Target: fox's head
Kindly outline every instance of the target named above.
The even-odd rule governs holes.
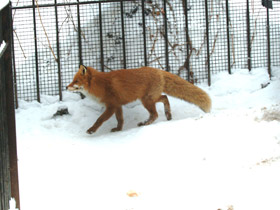
[[[67,90],[72,91],[82,91],[84,90],[84,86],[88,83],[88,79],[89,73],[87,67],[83,65],[80,65],[80,67],[78,71],[75,75],[72,82],[66,87]]]

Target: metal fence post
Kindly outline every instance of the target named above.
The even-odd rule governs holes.
[[[126,69],[126,50],[125,39],[125,35],[124,20],[124,11],[123,4],[123,0],[120,1],[121,7],[121,19],[122,35],[123,51],[123,68]]]
[[[141,1],[142,9],[142,21],[143,33],[143,37],[144,53],[144,66],[147,66],[147,53],[146,38],[146,29],[145,14],[145,0],[143,0]]]
[[[103,37],[102,22],[102,6],[100,1],[99,3],[99,21],[100,29],[99,27],[100,31],[100,47],[101,59],[100,63],[101,61],[101,67],[103,73],[104,71],[104,59],[103,44]]]
[[[3,27],[4,25],[3,37],[7,44],[7,48],[4,54],[4,62],[5,80],[6,92],[7,90],[6,97],[6,108],[8,135],[9,157],[10,170],[11,188],[11,197],[15,198],[16,202],[16,206],[19,210],[20,208],[19,186],[18,177],[18,166],[17,161],[18,163],[17,152],[16,131],[14,103],[14,85],[13,80],[12,63],[11,50],[12,52],[11,46],[12,48],[11,41],[12,25],[10,21],[11,19],[11,7],[9,7],[4,11],[3,18]]]
[[[34,33],[34,37],[35,53],[35,58],[36,74],[36,81],[37,97],[37,101],[40,102],[40,91],[39,84],[40,86],[39,79],[39,74],[38,57],[38,53],[37,42],[37,38],[36,21],[36,15],[35,8],[36,10],[35,0],[32,1],[33,11],[33,21]],[[40,6],[38,5],[37,5],[38,7]]]
[[[7,93],[6,84],[6,76],[5,78],[6,73],[4,56],[7,49],[7,45],[5,45],[4,49],[1,50],[0,55],[0,209],[7,210],[9,207],[9,202],[11,195],[11,186],[9,166],[9,156],[8,137],[7,114],[6,91]],[[8,30],[4,27],[4,23],[3,16],[4,10],[7,10],[7,6],[0,11],[0,44],[4,39],[3,34],[5,30]]]
[[[57,4],[57,0],[55,0],[55,11],[56,27],[56,38],[57,44],[56,42],[57,46],[57,58],[56,62],[57,60],[58,74],[58,78],[59,94],[59,98],[61,102],[62,98],[62,93],[61,74],[60,57],[60,51],[59,38],[59,34],[58,19]]]
[[[247,21],[247,54],[248,54],[247,58],[248,66],[249,71],[251,71],[252,67],[251,62],[251,40],[250,25],[250,13],[249,0],[247,0],[247,10],[246,15],[247,19],[246,23]]]
[[[205,0],[205,8],[206,24],[206,31],[207,47],[207,63],[206,61],[207,65],[208,79],[208,85],[211,86],[211,78],[210,63],[210,59],[209,44],[209,25],[208,10],[208,0]]]
[[[169,55],[168,53],[169,49],[168,42],[169,44],[168,38],[168,34],[167,19],[167,13],[166,4],[167,4],[166,0],[164,0],[163,5],[164,3],[164,15],[163,13],[164,21],[164,30],[165,46],[165,53],[166,67],[166,71],[170,72],[168,71],[170,71],[169,60]]]
[[[18,97],[17,84],[16,79],[17,79],[15,59],[14,44],[13,22],[13,18],[11,14],[10,18],[11,28],[11,36],[12,52],[12,61],[13,70],[14,86],[15,103],[15,108],[18,108]],[[12,4],[10,1],[10,11],[11,9],[10,13],[12,14]]]
[[[79,63],[80,61],[79,65],[82,64],[83,64],[82,55],[82,50],[81,37],[81,33],[80,18],[80,13],[79,0],[77,0],[77,11],[78,27],[78,37],[79,53]]]
[[[187,58],[185,62],[184,67],[186,68],[187,72],[187,80],[190,81],[190,55],[191,57],[190,52],[190,40],[189,36],[188,19],[188,1],[186,0],[181,1],[183,2],[184,11],[185,17],[185,30],[186,34],[187,50]]]
[[[270,28],[269,13],[269,8],[266,8],[267,12],[267,23],[266,27],[267,31],[267,48],[268,54],[267,52],[268,60],[268,73],[271,79],[271,55],[270,40]]]
[[[231,56],[230,41],[230,20],[229,7],[228,0],[224,0],[226,1],[226,17],[227,33],[227,46],[228,62],[228,73],[231,74]]]

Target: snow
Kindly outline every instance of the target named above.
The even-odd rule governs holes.
[[[8,3],[9,5],[9,0],[1,0],[0,3],[0,10],[2,10]]]
[[[16,202],[14,198],[11,198],[9,203],[10,207],[9,210],[18,210],[16,207]]]
[[[137,123],[148,118],[148,113],[139,102],[128,104],[123,109],[125,122],[123,132],[110,133],[111,128],[116,127],[116,119],[113,117],[103,124],[95,134],[90,135],[85,132],[105,109],[88,98],[82,100],[78,94],[67,92],[62,93],[64,99],[61,103],[56,96],[42,96],[42,103],[20,101],[20,105],[16,112],[21,210],[70,210],[74,209],[123,210],[161,210],[170,209],[179,210],[183,209],[202,210],[208,209],[235,210],[279,210],[280,164],[280,68],[273,68],[271,81],[265,68],[251,70],[235,69],[231,75],[224,72],[212,76],[212,87],[203,84],[199,86],[210,94],[213,102],[212,113],[206,114],[193,105],[169,96],[173,117],[172,121],[166,121],[162,104],[156,105],[160,116],[152,125],[137,128]],[[69,115],[53,117],[59,107],[68,107]],[[130,197],[126,194],[131,191],[136,192],[138,196]]]
[[[0,54],[1,56],[4,52],[4,50],[6,46],[6,41],[5,43],[4,39],[0,45]]]

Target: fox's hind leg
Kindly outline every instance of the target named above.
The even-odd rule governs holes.
[[[123,121],[123,116],[122,107],[118,107],[115,112],[116,117],[117,121],[118,122],[117,127],[112,129],[111,132],[114,132],[122,130],[124,119]]]
[[[139,123],[138,126],[148,125],[155,121],[158,117],[158,114],[156,110],[156,105],[154,105],[158,102],[162,102],[164,105],[165,114],[167,119],[167,120],[171,120],[172,118],[170,106],[169,101],[166,95],[161,95],[158,99],[154,101],[150,98],[146,97],[147,98],[142,99],[142,102],[145,108],[149,111],[150,115],[149,119],[144,122]]]
[[[161,96],[158,100],[157,102],[161,102],[165,105],[164,106],[165,113],[167,120],[171,120],[172,118],[171,112],[170,105],[168,98],[166,95],[161,95]]]
[[[155,102],[151,100],[147,99],[147,100],[142,99],[142,103],[146,109],[147,109],[150,114],[150,115],[149,119],[144,122],[142,122],[138,123],[138,126],[142,126],[151,124],[153,122],[158,118],[158,114],[156,110]]]

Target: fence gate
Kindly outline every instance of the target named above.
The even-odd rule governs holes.
[[[13,80],[12,66],[11,51],[12,42],[11,35],[12,28],[10,19],[11,15],[9,4],[0,11],[0,46],[1,44],[0,53],[0,210],[9,210],[9,201],[11,197],[15,198],[18,209],[20,207],[19,196],[18,176],[17,159],[16,136],[15,122],[14,101],[13,89],[14,85]]]

